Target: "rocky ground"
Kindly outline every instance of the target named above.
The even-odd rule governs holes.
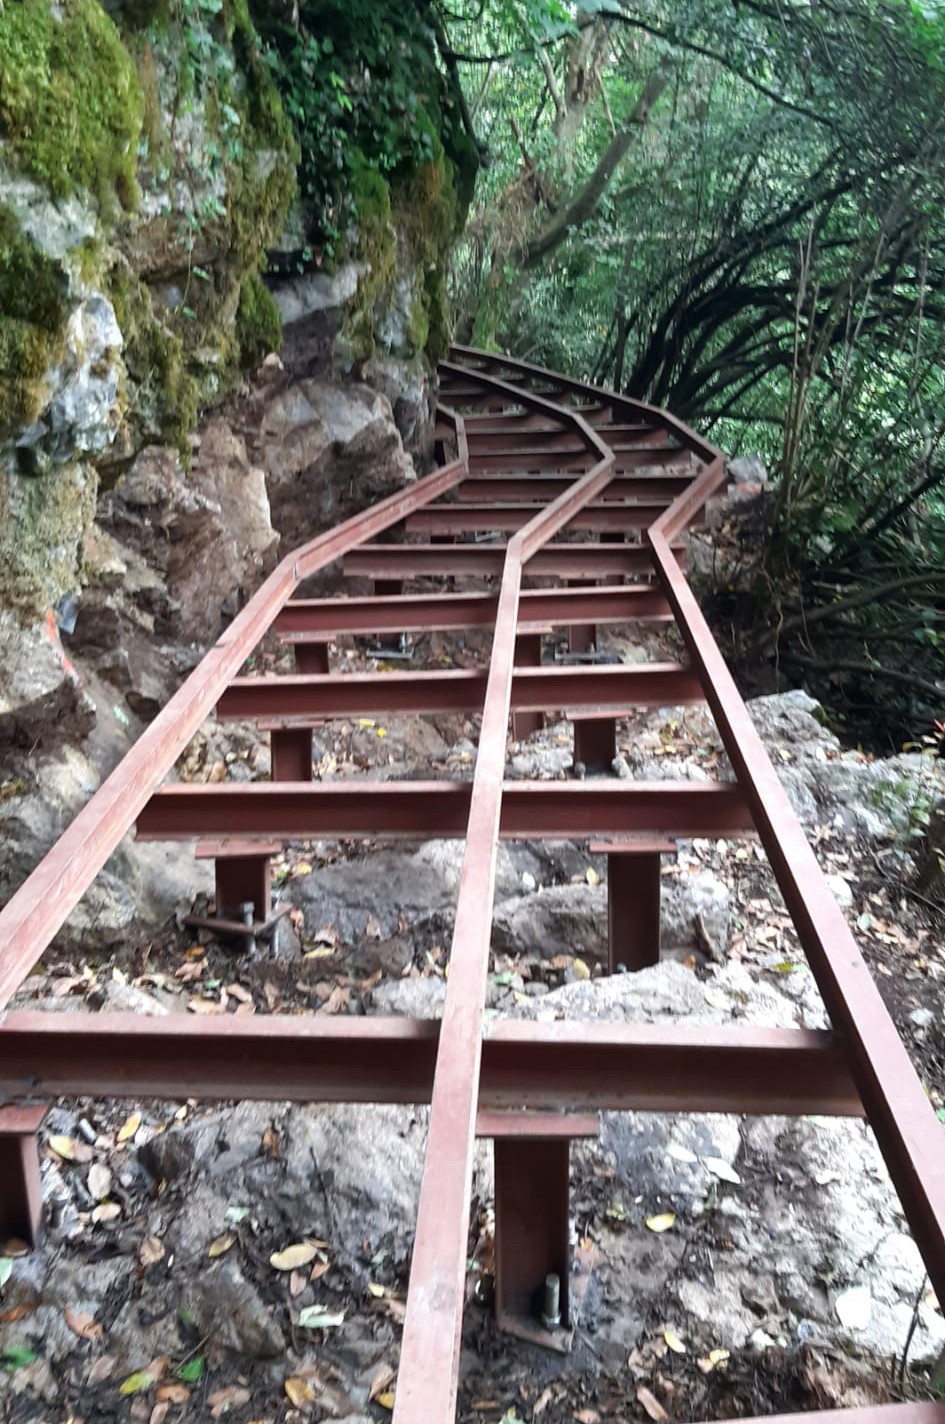
[[[391,1406],[426,1128],[424,1110],[397,1108],[89,1101],[55,1103],[44,1127],[44,1177],[51,1224],[43,1250],[24,1256],[9,1242],[0,1269],[0,1412],[6,1421],[89,1421],[385,1419]],[[459,1413],[464,1420],[594,1424],[612,1419],[718,1418],[889,1398],[926,1391],[945,1340],[945,1325],[869,1130],[855,1121],[603,1114],[600,1141],[573,1148],[572,1202],[576,1235],[597,1257],[572,1355],[564,1357],[497,1335],[490,1315],[491,1153],[481,1146],[477,1161]],[[209,888],[189,849],[125,848],[17,998],[21,1007],[208,1013],[438,1014],[461,856],[456,842],[412,846],[290,845],[277,867],[281,901],[291,906],[273,942],[250,955],[184,930],[179,919]],[[663,866],[664,959],[659,968],[605,979],[606,864],[579,845],[511,844],[501,847],[489,1010],[511,1016],[822,1027],[825,1014],[763,853],[754,842],[688,841]],[[940,765],[915,753],[883,762],[841,749],[803,693],[758,700],[751,710],[937,1107],[944,1106],[941,917],[911,886],[923,807],[943,790]],[[330,723],[317,737],[318,776],[470,776],[474,764],[477,721],[455,718]],[[621,725],[619,775],[697,779],[731,774],[705,712],[665,709]],[[208,724],[178,768],[190,780],[266,774],[269,751],[254,732]],[[555,722],[508,753],[511,776],[573,776],[571,726]],[[18,788],[0,807],[34,851],[64,806]],[[425,639],[412,649],[418,665],[475,665],[485,650],[475,636],[464,642]],[[630,629],[608,646],[624,660],[671,655],[669,636]],[[337,667],[384,666],[385,651],[354,643],[334,650]],[[83,792],[84,753],[58,751],[59,774]],[[256,666],[278,666],[279,652],[263,649]],[[147,884],[144,910],[132,893]]]

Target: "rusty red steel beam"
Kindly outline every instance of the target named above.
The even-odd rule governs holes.
[[[305,578],[334,562],[361,541],[393,527],[415,509],[455,487],[467,471],[457,460],[316,538],[284,558],[175,695],[174,695],[0,913],[0,1009],[10,998],[130,827],[158,784],[171,769],[227,685],[271,624],[275,615]]]
[[[571,480],[564,475],[532,474],[501,477],[475,476],[463,481],[455,492],[458,500],[465,503],[498,502],[505,500],[541,503],[556,497],[570,487]],[[602,502],[609,503],[638,500],[669,505],[674,497],[688,488],[692,481],[692,475],[668,474],[662,472],[649,475],[616,475],[602,496]]]
[[[289,676],[275,675],[234,679],[218,701],[215,714],[220,720],[355,716],[379,713],[424,713],[479,710],[485,697],[487,673],[466,669],[429,671]],[[628,709],[641,706],[671,706],[704,702],[704,693],[699,679],[685,667],[674,663],[614,665],[577,669],[570,667],[517,668],[511,688],[511,709],[535,711],[568,708]]]
[[[441,577],[497,577],[503,572],[506,550],[501,542],[489,543],[428,546],[420,544],[402,545],[364,545],[345,555],[343,565],[345,576],[390,579]],[[551,545],[539,551],[529,563],[528,575],[594,580],[612,576],[632,576],[653,572],[649,549],[610,544],[576,543]],[[678,550],[678,558],[684,559],[684,550]]]
[[[646,534],[664,587],[694,662],[702,674],[708,698],[729,756],[752,804],[764,844],[830,1014],[843,1033],[851,1069],[936,1292],[945,1290],[945,1165],[941,1129],[843,915],[835,901],[724,662],[672,552],[669,544],[722,482],[725,468],[720,453],[706,445],[702,453],[707,467],[689,490],[682,494]],[[855,1411],[861,1421],[881,1412]]]
[[[450,972],[447,984],[410,1273],[393,1424],[453,1418],[456,1405],[480,1068],[499,836],[508,803],[503,781],[523,568],[545,541],[555,535],[581,507],[595,499],[611,478],[613,458],[585,423],[577,419],[573,425],[601,455],[597,466],[511,538],[506,553],[470,805],[450,955]],[[524,396],[524,403],[534,409],[544,403]]]
[[[752,1416],[741,1419],[740,1424],[820,1424],[945,1424],[945,1405],[926,1401],[913,1401],[904,1404],[890,1403],[824,1410],[813,1410],[770,1416]]]
[[[471,475],[475,476],[484,473],[523,473],[529,471],[550,473],[566,470],[581,471],[593,463],[593,456],[576,451],[551,452],[547,450],[510,452],[477,452],[473,444],[469,457]],[[668,469],[687,468],[691,462],[690,452],[680,445],[653,445],[634,447],[624,445],[614,450],[615,459],[614,468],[619,472],[649,468]]]
[[[494,626],[499,602],[493,593],[476,592],[387,596],[378,595],[340,599],[294,600],[286,603],[273,622],[273,629],[288,643],[311,637],[323,640],[345,635],[368,636],[390,632],[418,632]],[[519,629],[534,624],[566,627],[571,623],[620,623],[641,620],[668,621],[672,616],[663,594],[646,585],[614,587],[521,590]]]
[[[406,534],[455,535],[480,531],[514,532],[534,517],[535,505],[527,503],[461,503],[457,502],[419,511],[405,521]],[[663,513],[669,501],[647,502],[621,502],[613,501],[589,506],[574,517],[568,528],[578,531],[609,532],[623,532],[645,528]]]
[[[942,1129],[857,944],[834,897],[691,590],[680,573],[668,542],[690,513],[692,504],[713,487],[711,467],[701,478],[702,488],[684,496],[648,534],[664,588],[676,614],[677,622],[703,683],[721,738],[756,819],[761,839],[833,1024],[843,1032],[849,1059],[866,1111],[936,1293],[945,1292],[945,1146]]]
[[[501,452],[518,449],[517,440],[531,454],[543,448],[553,454],[565,450],[578,450],[584,448],[583,442],[576,436],[562,435],[559,426],[548,425],[537,428],[533,425],[520,425],[514,417],[510,420],[496,419],[479,421],[479,417],[467,417],[469,424],[467,437],[471,450],[477,452]],[[611,426],[607,428],[607,443],[610,450],[618,451],[622,448],[640,448],[666,443],[665,431],[653,426],[637,425]]]
[[[471,782],[442,781],[375,782],[361,781],[175,784],[157,791],[139,813],[135,831],[141,840],[186,840],[231,834],[236,826],[243,838],[292,839],[321,838],[462,837],[470,812]],[[576,839],[650,831],[687,837],[749,835],[754,828],[740,789],[733,783],[607,781],[595,782],[504,782],[498,834],[505,839]],[[483,756],[481,738],[477,764]]]
[[[613,423],[623,424],[625,420],[642,421],[664,432],[672,432],[701,460],[711,463],[721,456],[717,448],[665,411],[641,401],[552,372],[536,365],[504,358],[496,363],[496,368],[509,372],[526,373],[546,379],[554,378],[559,390],[571,393],[585,403],[590,397],[595,408],[607,409],[613,414],[620,413],[620,420]],[[455,343],[451,348],[451,358],[456,354],[463,360],[468,360],[477,354],[473,349]],[[447,369],[458,370],[454,359],[446,364]],[[470,429],[475,429],[475,423],[471,420]]]
[[[432,1092],[440,1021],[396,1017],[252,1016],[144,1018],[130,1013],[52,1015],[28,1010],[8,1012],[3,1021],[0,1092],[8,1100],[57,1095],[212,1100],[240,1099],[333,1102],[428,1103]],[[726,1112],[860,1116],[863,1112],[842,1048],[829,1031],[678,1025],[540,1023],[499,1019],[485,1026],[479,1105],[488,1110],[560,1108],[569,1111]]]

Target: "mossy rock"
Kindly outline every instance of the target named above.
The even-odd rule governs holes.
[[[83,188],[93,193],[102,212],[112,217],[119,207],[132,210],[139,199],[136,176],[137,144],[142,122],[142,97],[134,63],[114,24],[96,0],[60,0],[54,7],[49,0],[19,0],[0,11],[0,124],[6,152],[18,168],[42,182],[53,197],[64,198]]]
[[[189,434],[196,425],[198,410],[198,383],[186,366],[184,342],[155,315],[149,290],[124,264],[110,274],[108,285],[117,320],[125,342],[124,353],[125,365],[134,384],[134,397],[129,416],[141,429],[140,443],[155,438],[178,446],[183,457],[189,458]]]
[[[252,272],[242,284],[236,322],[236,334],[240,352],[240,364],[245,369],[255,368],[269,353],[280,350],[282,339],[282,327],[280,315],[275,300],[258,273]]]
[[[41,408],[44,392],[43,377],[61,351],[69,306],[67,276],[59,265],[44,255],[30,237],[23,233],[14,214],[0,206],[0,434],[33,422]]]

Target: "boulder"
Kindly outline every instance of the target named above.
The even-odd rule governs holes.
[[[351,513],[396,490],[415,477],[412,461],[404,450],[388,399],[364,385],[337,386],[314,380],[284,383],[260,397],[251,418],[249,444],[252,459],[266,470],[272,523],[285,536],[287,548],[294,547]]]
[[[34,749],[38,743],[51,738],[56,741],[85,735],[94,720],[94,707],[85,694],[81,677],[63,648],[53,614],[49,610],[44,621],[24,624],[14,612],[0,609],[0,744],[19,743]]]

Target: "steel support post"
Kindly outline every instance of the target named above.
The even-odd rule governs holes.
[[[271,781],[276,782],[300,782],[313,780],[313,734],[311,726],[270,727],[271,767]]]
[[[542,636],[540,632],[519,633],[516,638],[515,649],[515,667],[537,667],[541,666]],[[541,712],[528,711],[512,713],[512,733],[515,740],[522,741],[542,728],[544,719]]]
[[[477,1136],[493,1138],[495,1162],[495,1315],[498,1328],[526,1339],[562,1347],[554,1332],[572,1327],[572,1259],[569,1200],[570,1139],[597,1136],[600,1123],[595,1115],[571,1116],[559,1113],[480,1112],[477,1122]]]
[[[271,868],[269,854],[251,853],[246,855],[218,856],[215,861],[215,917],[239,919],[243,905],[252,903],[255,920],[264,922],[269,918],[271,907]]]
[[[322,641],[308,640],[304,642],[298,642],[294,644],[294,655],[296,671],[301,675],[325,675],[330,673],[329,649],[328,642]]]
[[[0,1247],[5,1238],[16,1237],[35,1247],[42,1236],[43,1215],[42,1192],[37,1135],[47,1109],[46,1104],[0,1106]]]
[[[589,770],[610,769],[616,755],[616,722],[613,716],[596,716],[573,713],[574,743],[574,764],[582,763]]]
[[[495,1314],[498,1327],[520,1334],[523,1326],[536,1332],[541,1324],[546,1277],[557,1275],[560,1319],[568,1324],[570,1302],[569,1139],[495,1138]]]
[[[659,850],[628,850],[611,848],[608,854],[608,968],[611,975],[621,967],[632,971],[657,965],[660,959],[660,878],[661,856]]]
[[[596,646],[597,636],[597,628],[594,622],[586,623],[572,623],[568,630],[568,648],[571,653],[583,653],[588,652]],[[586,580],[571,579],[566,582],[569,589],[586,590],[589,586]]]

